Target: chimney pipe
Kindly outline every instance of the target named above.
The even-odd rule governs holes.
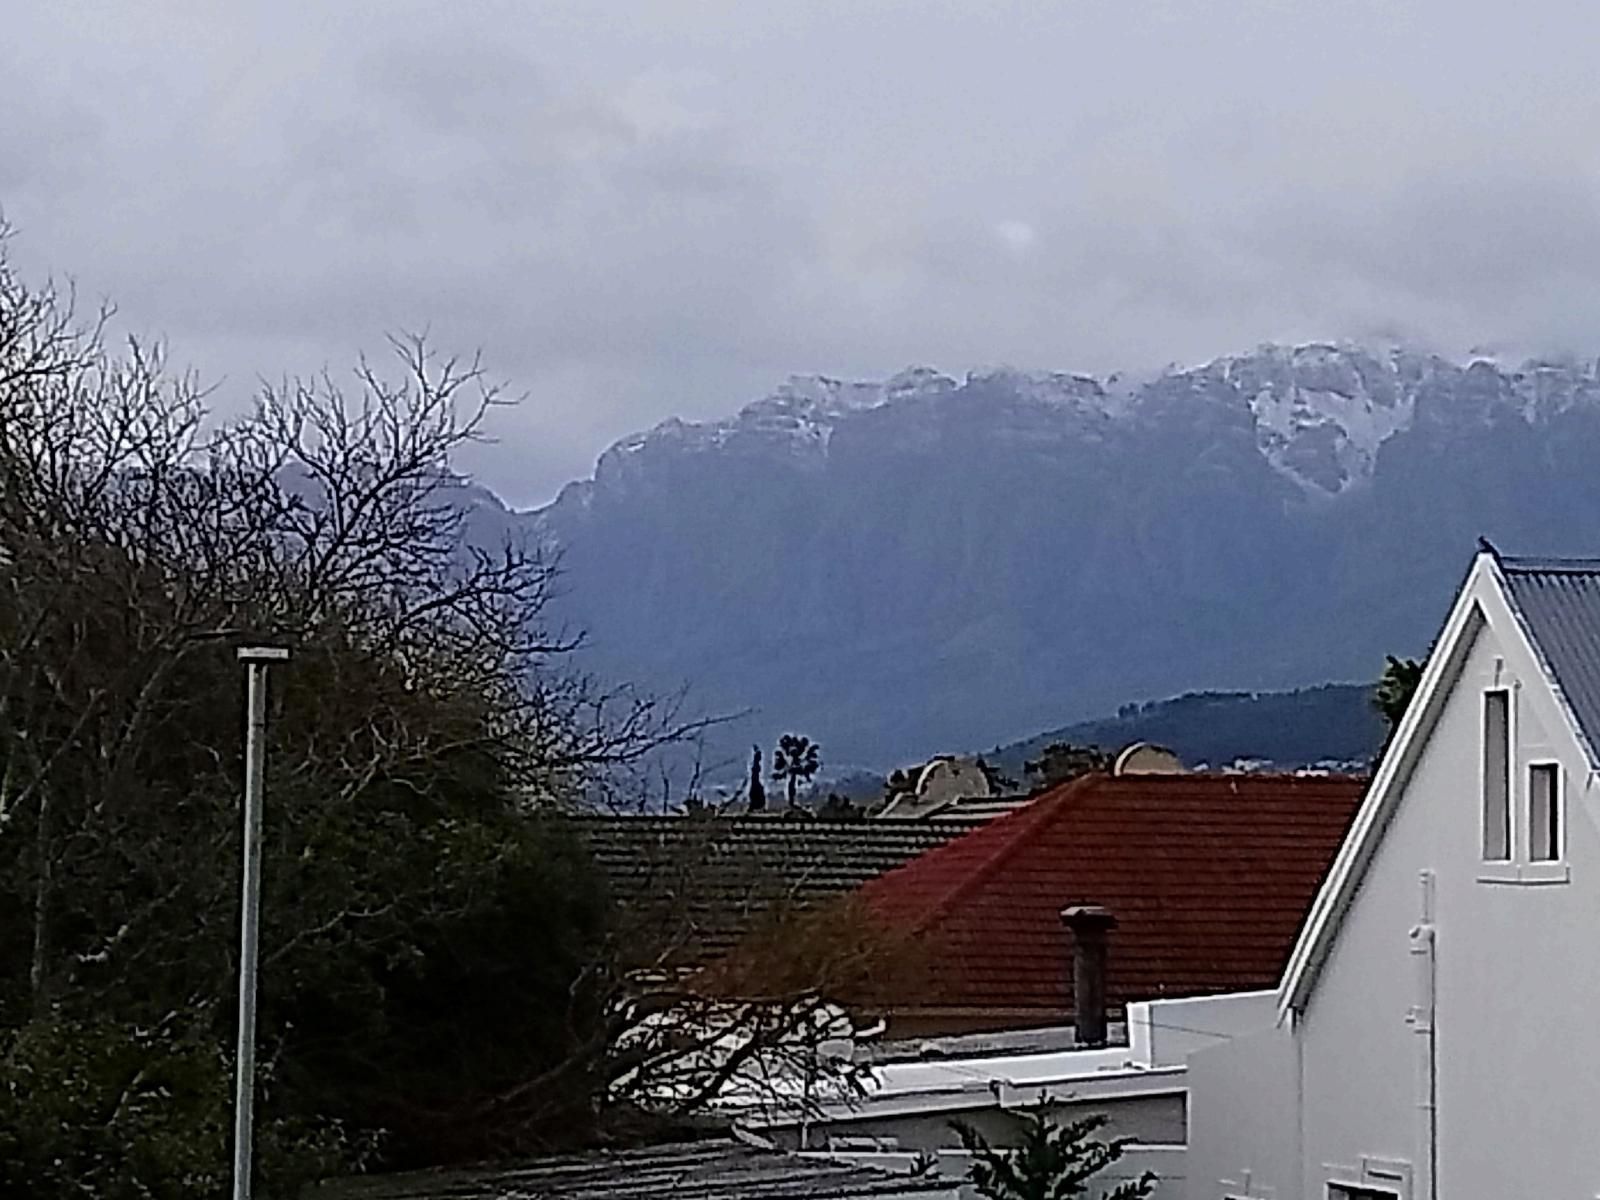
[[[1059,916],[1074,937],[1073,972],[1075,1043],[1081,1046],[1104,1046],[1107,1040],[1106,990],[1107,935],[1118,924],[1111,911],[1098,905],[1080,905],[1064,908]]]

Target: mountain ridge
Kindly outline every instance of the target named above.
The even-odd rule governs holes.
[[[654,449],[700,452],[722,448],[731,440],[758,435],[788,440],[797,452],[826,450],[837,421],[846,416],[891,405],[942,397],[962,389],[1008,387],[1020,398],[1092,419],[1115,420],[1139,416],[1139,393],[1180,383],[1219,382],[1241,388],[1258,429],[1258,444],[1282,471],[1303,483],[1336,493],[1341,486],[1299,473],[1295,443],[1311,431],[1327,431],[1344,439],[1345,460],[1336,460],[1349,477],[1369,476],[1380,444],[1411,425],[1417,399],[1439,375],[1489,370],[1510,384],[1525,415],[1560,400],[1600,402],[1600,367],[1594,359],[1579,362],[1530,358],[1508,371],[1493,356],[1471,355],[1460,361],[1395,345],[1378,351],[1355,341],[1260,345],[1254,352],[1219,357],[1188,369],[1173,365],[1142,377],[1113,373],[1102,378],[1083,373],[991,367],[969,369],[961,381],[929,365],[910,366],[881,381],[844,379],[822,374],[798,374],[724,418],[689,422],[675,416],[622,438],[601,453],[591,477],[566,483],[554,501],[523,511],[535,516],[560,504],[564,496],[619,477],[625,459]],[[1540,386],[1555,376],[1581,384],[1582,394]]]
[[[551,504],[516,517],[521,527],[562,550],[567,576],[563,614],[589,629],[595,669],[656,687],[690,684],[710,711],[757,709],[750,736],[799,728],[844,759],[879,764],[1087,719],[1132,697],[1209,689],[1273,690],[1376,674],[1386,653],[1420,653],[1478,535],[1537,552],[1594,552],[1600,490],[1588,465],[1600,451],[1600,385],[1594,361],[1458,362],[1397,347],[1376,352],[1348,342],[1274,346],[1139,378],[991,369],[956,378],[923,366],[868,383],[801,375],[717,422],[665,421],[608,448],[590,479],[569,484]]]

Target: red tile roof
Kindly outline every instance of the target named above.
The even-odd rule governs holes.
[[[1063,906],[1104,904],[1119,921],[1109,941],[1108,998],[1114,1007],[1138,999],[1275,987],[1307,909],[1355,814],[1365,782],[1357,778],[1196,774],[1177,776],[1088,776],[1055,788],[1026,806],[877,878],[862,890],[870,910],[893,928],[915,934],[934,962],[933,993],[878,998],[891,1007],[1038,1011],[1041,1019],[1070,1018],[1070,936],[1058,918]]]

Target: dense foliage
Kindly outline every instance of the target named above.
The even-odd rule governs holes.
[[[1087,774],[1109,771],[1115,756],[1095,745],[1079,745],[1054,740],[1043,747],[1036,758],[1025,762],[1024,770],[1033,790],[1046,789]]]
[[[1391,735],[1398,727],[1420,683],[1424,667],[1422,661],[1390,655],[1386,659],[1384,671],[1373,691],[1372,704],[1385,720]]]
[[[1127,1140],[1104,1140],[1094,1136],[1106,1123],[1106,1118],[1098,1114],[1063,1123],[1052,1120],[1043,1101],[1024,1114],[1022,1133],[1015,1148],[997,1149],[977,1130],[961,1122],[951,1123],[966,1150],[973,1156],[968,1177],[974,1188],[988,1200],[1066,1200],[1090,1194],[1090,1182],[1122,1158]],[[1101,1200],[1144,1200],[1154,1189],[1156,1178],[1148,1172],[1137,1178],[1125,1180],[1101,1194]]]
[[[624,690],[603,691],[562,665],[572,644],[541,621],[554,569],[537,547],[500,543],[473,526],[450,463],[501,399],[474,365],[436,359],[420,341],[397,342],[397,379],[363,364],[346,389],[328,378],[264,389],[252,413],[230,424],[209,421],[193,378],[169,370],[158,347],[105,348],[101,320],[80,321],[66,296],[23,284],[0,259],[0,1194],[213,1197],[226,1185],[235,1001],[243,685],[235,648],[264,640],[293,648],[271,682],[260,1001],[262,1195],[291,1195],[301,1179],[336,1168],[437,1160],[584,1138],[607,1092],[609,925],[585,855],[550,813],[683,728],[672,710]]]

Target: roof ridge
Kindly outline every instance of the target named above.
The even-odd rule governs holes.
[[[983,827],[913,859],[898,870],[906,870],[933,854],[946,851],[968,837],[1000,829],[1008,822],[1016,823],[1005,839],[983,860],[929,907],[926,913],[915,922],[911,932],[922,933],[953,909],[957,903],[990,879],[998,870],[1028,843],[1034,833],[1057,818],[1070,800],[1110,777],[1096,773],[1079,776],[1056,786],[1026,805],[989,823]]]
[[[1131,773],[1118,776],[1105,776],[1099,777],[1118,785],[1128,786],[1152,787],[1205,784],[1221,782],[1253,781],[1277,783],[1318,783],[1363,778],[1362,772],[1281,770],[1271,771],[1205,771],[1195,770],[1180,773],[1160,774]]]
[[[1506,556],[1498,559],[1501,568],[1512,572],[1581,573],[1600,573],[1600,557],[1574,557]]]

